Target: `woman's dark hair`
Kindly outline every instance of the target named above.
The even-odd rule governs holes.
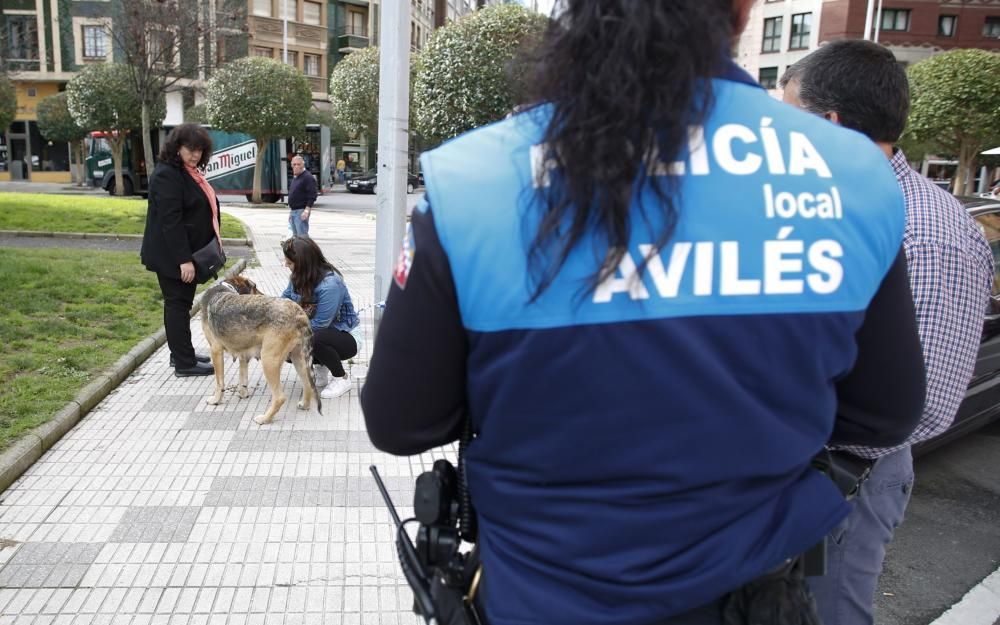
[[[197,123],[183,123],[173,128],[168,135],[158,157],[161,162],[169,164],[182,169],[184,165],[180,158],[179,151],[182,146],[192,149],[202,149],[202,156],[198,163],[198,168],[204,168],[211,158],[213,146],[212,141],[207,131]]]
[[[551,104],[551,117],[544,135],[545,156],[555,167],[548,187],[537,190],[545,213],[527,251],[535,300],[548,288],[573,249],[587,231],[595,231],[596,254],[602,256],[600,269],[590,277],[587,293],[615,272],[629,242],[631,230],[631,204],[648,185],[655,193],[652,205],[638,204],[638,216],[649,226],[654,215],[660,215],[656,250],[669,241],[677,220],[680,180],[674,176],[649,176],[646,163],[672,163],[686,151],[690,126],[701,124],[713,103],[711,77],[718,75],[729,54],[736,18],[733,0],[563,0],[563,11],[554,17],[535,56],[534,72],[522,101]]]
[[[331,263],[326,259],[321,249],[312,239],[307,237],[294,236],[282,242],[282,250],[285,257],[294,264],[290,279],[294,290],[303,302],[311,302],[313,298],[313,291],[330,271],[342,277],[341,272]]]

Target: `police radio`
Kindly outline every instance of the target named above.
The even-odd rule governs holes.
[[[414,517],[401,521],[376,467],[369,468],[396,527],[396,548],[403,573],[414,594],[414,612],[422,616],[427,625],[486,625],[475,604],[476,595],[480,585],[482,571],[476,539],[476,520],[467,491],[464,473],[465,449],[471,437],[471,427],[467,420],[459,446],[459,469],[443,458],[435,461],[431,470],[423,473],[417,478],[414,496]],[[412,521],[419,524],[414,545],[404,527]],[[460,549],[463,542],[473,544],[473,549],[464,552]]]

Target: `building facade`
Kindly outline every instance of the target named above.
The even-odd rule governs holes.
[[[327,0],[249,0],[248,15],[249,53],[253,56],[272,58],[282,61],[299,69],[308,78],[315,103],[328,103],[329,49],[329,9]]]
[[[738,43],[735,55],[736,62],[768,89],[776,89],[778,79],[787,67],[819,46],[819,25],[824,4],[823,0],[758,0],[752,8],[748,24]]]
[[[846,38],[863,38],[869,0],[757,0],[752,8],[749,22],[736,47],[735,60],[777,96],[776,83],[787,67],[825,42]],[[873,14],[873,39],[889,48],[902,64],[912,64],[940,52],[955,48],[976,48],[1000,51],[1000,0],[883,0],[880,14]]]
[[[9,129],[0,130],[0,180],[28,180],[42,182],[71,182],[69,146],[64,142],[46,140],[37,129],[37,106],[41,100],[64,90],[67,82],[88,65],[118,60],[121,50],[116,48],[113,35],[126,0],[97,0],[68,2],[63,0],[4,0],[0,5],[0,60],[16,87],[17,109],[15,120]],[[246,54],[246,36],[242,29],[215,28],[215,21],[227,4],[247,0],[179,0],[200,21],[213,22],[211,31],[219,39],[195,38],[186,40],[189,44],[174,53],[175,63],[200,68],[195,77],[178,81],[167,95],[167,113],[164,124],[174,124],[184,120],[184,110],[195,103],[195,88],[206,76],[206,71],[216,64]]]
[[[904,1],[884,0],[881,15],[875,18],[876,40],[892,50],[899,61],[908,64],[918,62],[936,53],[955,48],[975,48],[1000,51],[1000,0],[908,0]],[[866,0],[829,0],[824,3],[820,35],[820,42],[844,38],[862,38],[865,24],[867,4]]]

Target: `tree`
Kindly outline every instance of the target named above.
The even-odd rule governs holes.
[[[13,83],[4,75],[0,73],[0,132],[5,132],[13,121],[16,113],[16,92]]]
[[[122,158],[124,145],[128,132],[142,125],[141,105],[130,86],[130,70],[121,64],[109,63],[90,65],[81,71],[67,84],[66,91],[69,111],[78,125],[86,129],[104,131],[111,147],[115,173],[115,193],[122,196],[125,190],[122,174]],[[159,126],[165,114],[165,103],[162,95],[149,112],[150,122]]]
[[[517,5],[507,4],[487,7],[436,30],[419,56],[413,91],[416,112],[415,127],[428,141],[437,142],[447,139],[473,128],[501,119],[514,108],[516,90],[507,76],[521,74],[516,71],[509,71],[518,58],[522,47],[530,44],[542,33],[548,18]]]
[[[967,194],[972,193],[973,169],[980,151],[1000,145],[1000,87],[995,78],[1000,72],[1000,56],[983,50],[971,49],[958,49],[933,56],[910,67],[908,71],[911,91],[911,108],[906,139],[931,146],[937,151],[958,156],[959,164],[954,187],[955,194]]]
[[[78,125],[68,108],[68,95],[64,92],[41,99],[37,107],[37,120],[40,133],[47,139],[53,141],[65,141],[70,145],[75,163],[78,167],[73,176],[73,182],[84,182],[84,175],[79,168],[83,162],[83,141],[87,134],[87,129]]]
[[[189,0],[130,0],[123,3],[108,34],[123,63],[128,69],[129,87],[140,104],[143,152],[145,162],[152,165],[154,156],[150,142],[150,132],[153,125],[152,111],[170,89],[180,80],[198,78],[202,70],[213,67],[219,55],[215,47],[226,40],[226,34],[244,33],[246,1],[218,0],[213,4]]]
[[[309,82],[299,70],[274,59],[259,57],[246,57],[232,62],[217,70],[207,85],[206,113],[210,124],[223,131],[243,133],[255,138],[257,146],[252,202],[261,203],[261,176],[265,153],[271,139],[300,133],[305,127],[308,112],[313,102]]]
[[[329,90],[334,119],[349,133],[374,137],[377,133],[378,117],[379,69],[379,49],[375,46],[353,52],[337,63],[332,72],[329,83]]]

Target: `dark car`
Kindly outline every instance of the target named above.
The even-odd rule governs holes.
[[[377,174],[375,169],[371,169],[365,175],[352,178],[346,184],[347,190],[353,193],[376,193],[377,183]],[[419,178],[411,173],[407,172],[407,185],[406,190],[408,194],[413,193],[420,185]]]
[[[964,399],[959,408],[952,426],[942,435],[915,446],[914,453],[919,455],[984,426],[1000,418],[1000,276],[997,272],[1000,267],[1000,201],[995,199],[970,197],[960,199],[984,233],[992,251],[994,260],[994,279],[987,313],[985,319],[975,368]]]

